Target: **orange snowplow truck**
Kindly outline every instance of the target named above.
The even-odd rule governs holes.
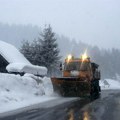
[[[63,65],[61,63],[60,68],[62,71],[62,77],[53,77],[51,78],[53,86],[54,91],[61,95],[61,96],[72,97],[79,97],[88,95],[92,97],[98,97],[101,90],[100,89],[99,83],[100,77],[100,71],[98,70],[98,66],[100,66],[95,63],[91,62],[89,57],[85,54],[80,57],[82,58],[75,58],[71,55],[70,55],[66,58],[64,63]],[[63,66],[64,64],[64,67]]]

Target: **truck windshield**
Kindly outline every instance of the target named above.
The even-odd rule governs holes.
[[[82,62],[84,63],[78,62],[68,62],[70,63],[65,63],[64,68],[64,69],[70,71],[74,70],[81,71],[87,71],[89,67],[89,63],[86,63]]]

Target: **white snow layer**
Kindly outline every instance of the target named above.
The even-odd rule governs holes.
[[[13,63],[9,64],[6,68],[8,72],[20,72],[21,74],[21,72],[34,74],[35,75],[46,75],[47,73],[47,68],[45,67],[39,66],[35,65],[37,66],[31,64],[17,63]]]
[[[33,65],[23,56],[24,55],[20,53],[19,50],[12,45],[8,43],[1,41],[0,42],[0,54],[7,60],[9,64],[6,68],[8,72],[22,72],[29,73],[37,75],[46,75],[47,73],[47,68],[45,67],[34,65]]]
[[[46,77],[42,78],[41,77],[37,77],[31,74],[25,74],[25,76],[22,76],[22,77],[18,75],[8,74],[0,73],[0,113],[12,110],[23,107],[38,103],[49,100],[54,99],[56,98],[54,97],[50,97],[53,93],[53,88],[50,79]]]
[[[100,85],[102,90],[106,90],[105,89],[107,90],[112,89],[120,89],[120,80],[106,79],[102,80],[100,80]]]
[[[20,51],[16,49],[18,48],[16,48],[12,45],[8,43],[1,41],[0,42],[0,54],[10,63],[19,63],[32,64],[19,52]]]

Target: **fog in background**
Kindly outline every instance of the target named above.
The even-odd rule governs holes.
[[[56,36],[60,51],[60,55],[62,56],[62,61],[70,53],[78,57],[87,49],[87,51],[91,59],[100,65],[101,72],[102,74],[102,78],[112,78],[120,75],[120,17],[120,1],[118,0],[61,0],[0,0],[0,40],[5,41],[14,45],[19,49],[23,43],[22,40],[27,40],[31,43],[33,40],[38,39],[40,32],[44,29],[45,25],[51,24],[52,29],[56,34]]]
[[[55,32],[61,35],[63,35],[69,37],[70,39],[74,39],[78,41],[81,40],[81,41],[92,45],[96,45],[102,48],[120,48],[120,6],[120,1],[118,0],[0,0],[0,22],[5,24],[7,23],[11,25],[14,24],[18,24],[16,25],[22,24],[26,25],[30,24],[34,26],[35,24],[39,27],[43,28],[45,24],[51,24],[52,27]],[[19,43],[17,38],[21,38],[26,39],[26,34],[30,35],[32,31],[34,35],[30,38],[29,36],[28,39],[34,39],[34,37],[38,34],[36,30],[35,29],[30,32],[31,28],[30,27],[22,37],[20,33],[16,34],[14,34],[16,39],[11,40],[9,34],[9,38],[5,35],[5,40],[10,40],[9,42],[16,44]],[[19,31],[19,29],[15,30],[14,28],[14,31]],[[0,36],[0,39],[4,38]]]

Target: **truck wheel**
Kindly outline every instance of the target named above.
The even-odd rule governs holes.
[[[99,82],[94,80],[91,85],[91,87],[90,98],[93,100],[99,98],[100,95],[99,90],[100,92],[100,87],[98,86],[99,84],[97,83]]]

